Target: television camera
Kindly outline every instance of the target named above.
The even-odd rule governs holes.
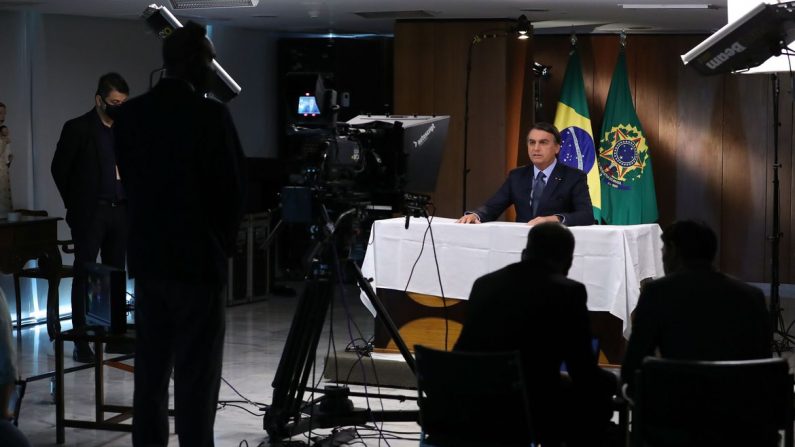
[[[449,120],[449,116],[358,116],[344,123],[336,123],[336,93],[326,91],[319,75],[314,90],[296,91],[288,102],[291,184],[282,189],[282,222],[310,224],[314,243],[307,259],[305,287],[299,301],[273,383],[273,398],[264,415],[263,428],[268,432],[271,445],[279,445],[294,435],[320,427],[334,427],[344,425],[364,425],[373,421],[415,421],[417,412],[378,412],[368,409],[356,409],[347,398],[349,391],[345,385],[316,390],[308,383],[316,358],[316,352],[325,320],[334,296],[335,282],[342,280],[343,271],[350,272],[375,309],[411,370],[414,371],[414,360],[388,313],[357,265],[348,255],[355,228],[375,212],[393,213],[401,211],[407,215],[423,215],[430,200],[426,193],[434,191]],[[305,394],[318,392],[324,395],[307,403]]]

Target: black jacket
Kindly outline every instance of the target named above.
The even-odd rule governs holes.
[[[243,152],[230,113],[224,104],[196,95],[188,83],[174,79],[162,79],[151,91],[126,102],[115,116],[115,128],[117,159],[129,204],[130,222],[128,265],[131,277],[211,282],[225,282],[227,275],[227,257],[232,254],[243,209],[245,184],[242,175]]]
[[[96,210],[100,186],[100,161],[94,128],[99,117],[96,110],[93,109],[79,117],[69,120],[64,124],[51,165],[52,176],[66,208],[66,220],[72,229],[84,227]]]
[[[594,223],[593,210],[587,183],[586,174],[576,169],[569,167],[558,161],[547,182],[539,205],[538,216],[545,216],[557,214],[564,216],[564,223],[568,226],[590,225]],[[530,164],[511,171],[500,189],[482,206],[474,210],[479,216],[482,222],[494,221],[511,205],[515,205],[517,222],[527,222],[533,218],[530,200],[532,192],[534,166]]]
[[[622,379],[631,385],[634,379],[634,374],[646,356],[652,356],[657,349],[662,357],[686,360],[741,360],[771,357],[771,328],[763,294],[760,290],[705,266],[701,268],[690,268],[670,274],[646,284],[643,288],[634,312],[632,330],[622,368]]]
[[[581,394],[591,396],[580,398],[599,412],[610,411],[610,398],[615,390],[615,377],[599,368],[593,346],[584,285],[561,275],[552,274],[541,265],[530,261],[522,261],[483,276],[474,283],[467,306],[467,315],[462,331],[454,349],[463,351],[486,352],[516,350],[520,352],[531,414],[541,435],[553,433],[563,417],[572,410],[560,407],[565,386],[560,375],[561,362],[565,362],[574,387]]]

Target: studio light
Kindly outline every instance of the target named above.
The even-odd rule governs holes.
[[[533,73],[536,77],[545,79],[549,78],[550,74],[551,66],[544,65],[538,62],[534,62],[531,68]]]
[[[198,9],[221,8],[246,7],[256,7],[260,0],[169,0],[173,9]]]

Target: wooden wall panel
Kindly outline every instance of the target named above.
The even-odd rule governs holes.
[[[459,217],[463,210],[463,165],[464,107],[467,54],[470,43],[476,34],[509,28],[509,21],[399,21],[395,29],[395,114],[427,114],[450,115],[451,119],[446,146],[436,190],[433,196],[438,215],[446,217]],[[506,35],[484,40],[473,47],[469,100],[468,167],[466,209],[481,205],[504,181],[506,167],[515,165],[515,148],[510,158],[506,152],[508,122],[517,118],[508,114],[509,92],[529,94],[525,89],[509,86],[509,67],[513,67],[520,55],[528,59],[529,43],[519,48]],[[518,141],[516,130],[512,130],[511,141]]]
[[[721,245],[721,265],[739,277],[763,279],[764,275],[766,236],[768,232],[765,225],[767,176],[766,169],[768,146],[772,140],[768,126],[762,125],[766,120],[770,106],[767,84],[763,76],[736,75],[725,77],[724,110],[733,112],[724,114],[723,138],[722,143],[723,166],[721,192],[722,213],[720,241]],[[759,125],[747,125],[757,121]]]
[[[692,70],[684,69],[680,74],[677,91],[679,128],[677,133],[676,176],[675,182],[676,200],[675,214],[672,220],[690,218],[706,221],[720,237],[721,211],[721,186],[723,122],[724,118],[722,78],[705,78]],[[657,182],[664,182],[666,178],[659,178]]]
[[[467,195],[467,210],[478,206],[487,200],[499,187],[503,182],[508,158],[505,149],[507,144],[506,133],[507,90],[506,37],[483,40],[473,47],[471,81],[469,95],[469,130],[468,163],[469,169]],[[460,36],[462,40],[468,40],[465,33]],[[493,177],[496,172],[502,176]],[[461,96],[463,88],[458,91]],[[459,216],[462,211],[459,205]]]

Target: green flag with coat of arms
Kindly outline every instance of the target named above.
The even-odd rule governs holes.
[[[558,160],[564,164],[582,171],[586,173],[588,186],[593,208],[594,220],[600,223],[601,209],[600,176],[596,160],[596,152],[586,96],[580,59],[576,46],[573,45],[569,57],[566,70],[564,76],[560,99],[557,106],[554,123],[561,133],[561,146]]]
[[[658,214],[651,160],[646,138],[635,110],[627,77],[625,50],[621,48],[613,75],[605,107],[605,113],[601,130],[598,158],[602,187],[601,214],[605,224],[624,225],[652,223],[658,219]]]

